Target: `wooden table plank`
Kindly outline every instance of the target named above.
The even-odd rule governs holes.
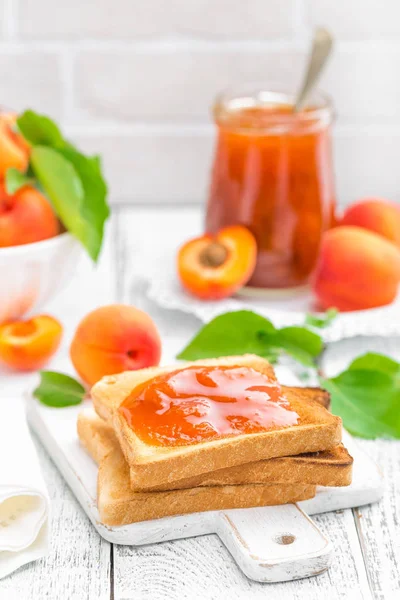
[[[355,520],[367,568],[370,584],[376,598],[382,600],[400,597],[400,441],[383,441],[357,440],[360,445],[376,462],[383,472],[384,478],[385,493],[381,502],[354,510]],[[368,352],[376,352],[391,356],[396,360],[400,360],[400,338],[359,337],[332,344],[325,355],[325,364],[332,374],[336,374],[344,368],[358,355]]]
[[[382,600],[393,598],[400,598],[400,443],[391,441],[360,441],[361,446],[373,457],[382,470],[384,475],[385,494],[380,503],[371,505],[354,510],[358,532],[367,566],[371,586],[377,599]]]
[[[0,581],[0,598],[7,600],[23,600],[54,599],[82,600],[86,599],[109,600],[110,596],[110,544],[102,539],[94,529],[62,477],[38,441],[35,439],[38,454],[50,497],[52,514],[51,525],[50,549],[47,557],[24,566]]]

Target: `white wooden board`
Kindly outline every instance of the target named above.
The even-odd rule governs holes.
[[[352,486],[344,488],[318,488],[315,498],[292,505],[235,510],[205,512],[172,517],[117,527],[107,526],[101,523],[97,509],[96,498],[97,467],[79,443],[76,432],[76,419],[82,407],[73,407],[61,410],[48,408],[29,397],[28,406],[28,420],[68,483],[99,534],[108,541],[119,544],[141,545],[213,533],[217,534],[226,546],[243,572],[253,580],[270,582],[292,580],[321,573],[328,568],[332,558],[332,545],[307,515],[348,508],[378,501],[383,493],[383,482],[377,466],[357,446],[350,436],[346,435],[345,443],[354,458],[354,473]]]

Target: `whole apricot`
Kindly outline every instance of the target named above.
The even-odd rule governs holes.
[[[400,207],[396,204],[382,198],[365,198],[348,207],[345,212],[339,224],[341,225],[361,227],[372,231],[386,238],[400,247]]]
[[[8,195],[6,191],[3,183],[0,183],[0,247],[16,246],[35,242],[53,237],[59,233],[60,225],[58,220],[49,202],[43,194],[36,189],[30,186],[25,186],[21,188],[13,195]]]
[[[358,227],[340,226],[325,233],[322,239],[320,254],[313,280],[313,289],[321,308],[335,307],[341,311],[347,311],[367,309],[389,304],[395,299],[400,278],[400,250],[393,244],[377,234]]]
[[[201,299],[208,300],[215,300],[231,296],[250,279],[256,265],[257,247],[255,237],[246,227],[239,225],[225,227],[214,235],[206,234],[188,241],[179,250],[177,260],[178,275],[183,286],[189,293]]]
[[[0,115],[0,179],[3,180],[7,170],[12,167],[24,172],[27,168],[29,159],[29,146],[21,135],[15,128],[16,115],[9,113]]]
[[[73,364],[78,374],[87,384],[92,385],[104,376],[158,365],[161,357],[161,340],[157,329],[152,319],[144,312],[132,306],[116,304],[100,307],[91,312],[79,323],[70,347],[70,356]]]

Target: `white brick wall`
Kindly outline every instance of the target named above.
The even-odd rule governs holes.
[[[349,40],[389,39],[398,40],[400,36],[400,5],[399,0],[306,0],[306,14],[307,24],[316,25],[323,23],[332,28],[338,38]]]
[[[295,33],[295,0],[247,0],[242,2],[234,0],[70,0],[20,0],[20,30],[23,37],[33,39],[51,39],[84,38],[105,39],[140,39],[171,36],[188,37],[200,36],[209,39],[215,38],[236,39],[266,38],[270,39],[288,37]]]
[[[293,84],[299,80],[313,26],[329,26],[337,39],[335,54],[320,85],[333,96],[338,115],[335,127],[335,154],[339,201],[343,204],[363,194],[381,194],[400,201],[400,6],[399,0],[176,0],[0,0],[0,57],[1,105],[17,108],[32,107],[55,116],[71,135],[89,150],[102,152],[114,202],[171,202],[178,203],[203,202],[206,195],[213,142],[213,130],[209,109],[216,92],[227,85],[253,80],[269,82],[277,80]]]
[[[170,46],[161,49],[125,49],[99,52],[98,50],[82,51],[75,61],[76,110],[84,113],[87,119],[108,119],[110,114],[120,122],[174,122],[179,123],[208,122],[209,110],[217,91],[235,82],[259,80],[260,74],[267,73],[269,79],[275,80],[279,77],[288,82],[297,77],[303,63],[299,54],[292,50],[271,51],[229,48],[215,46],[198,49],[187,47],[182,48]]]
[[[204,200],[208,183],[208,174],[213,134],[201,131],[160,132],[153,128],[147,128],[143,131],[138,130],[133,133],[122,132],[118,135],[111,133],[107,135],[85,135],[75,136],[76,141],[80,143],[81,147],[91,152],[100,152],[103,156],[104,165],[107,177],[112,184],[114,198],[124,202],[154,203],[165,202],[177,203],[200,202]]]

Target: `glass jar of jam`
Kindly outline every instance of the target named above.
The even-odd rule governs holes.
[[[248,285],[255,288],[291,288],[307,284],[317,259],[322,234],[334,223],[335,199],[331,143],[332,107],[328,98],[319,92],[310,97],[308,107],[297,114],[293,112],[294,95],[251,86],[247,89],[225,93],[218,97],[214,107],[214,115],[218,131],[206,220],[206,230],[212,233],[224,226],[242,223],[254,233],[258,246],[257,266]]]

